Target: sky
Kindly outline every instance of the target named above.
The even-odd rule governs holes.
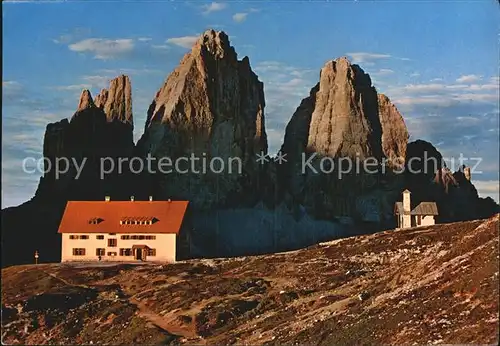
[[[252,68],[264,83],[266,101],[265,114],[270,154],[276,153],[282,142],[286,124],[302,100],[319,80],[319,70],[329,60],[345,56],[369,73],[377,90],[387,95],[402,113],[410,133],[410,140],[422,139],[432,142],[446,158],[466,157],[465,163],[475,167],[471,178],[481,196],[499,200],[499,46],[500,5],[494,0],[458,1],[224,1],[7,1],[3,1],[2,152],[2,208],[19,204],[33,197],[41,173],[24,173],[22,163],[26,157],[41,158],[44,132],[48,123],[71,117],[76,109],[81,89],[88,88],[94,96],[115,77],[123,73],[131,78],[136,141],[142,135],[148,106],[166,78],[188,51],[198,35],[210,28],[227,32],[239,58],[249,56]]]

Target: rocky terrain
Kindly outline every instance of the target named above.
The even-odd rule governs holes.
[[[429,156],[441,158],[439,151],[430,143],[419,140],[408,143],[408,131],[401,114],[387,96],[377,93],[367,72],[344,57],[326,62],[320,72],[319,81],[301,102],[287,125],[281,149],[288,162],[279,165],[272,161],[262,165],[256,162],[256,153],[267,153],[264,86],[252,70],[248,56],[240,60],[226,33],[207,29],[152,98],[142,136],[138,143],[133,143],[133,120],[131,81],[125,74],[111,80],[109,88],[101,90],[93,99],[90,90],[83,90],[72,117],[47,125],[42,154],[49,159],[52,166],[62,157],[74,160],[67,172],[57,177],[52,169],[41,178],[34,197],[21,206],[2,209],[3,265],[31,263],[35,249],[47,263],[59,260],[60,239],[57,230],[67,200],[102,200],[107,194],[114,200],[127,200],[133,195],[137,199],[189,199],[196,228],[197,257],[234,256],[297,249],[325,239],[334,239],[362,231],[368,233],[395,227],[394,203],[400,199],[403,189],[411,189],[414,201],[436,201],[439,210],[438,223],[488,217],[500,211],[500,206],[491,199],[479,198],[470,177],[461,172],[451,172],[441,163],[420,174],[395,174],[395,170],[412,158]],[[174,161],[177,157],[220,158],[227,164],[223,174],[198,173],[180,174],[147,173],[133,174],[126,167],[120,175],[117,170],[101,179],[100,158],[144,158],[149,155],[157,159],[167,156]],[[366,158],[387,159],[385,173],[352,172],[338,177],[339,160],[346,158]],[[333,174],[301,173],[302,154],[313,156],[312,165],[316,167],[326,158],[336,165]],[[83,171],[77,180],[77,165],[87,160]],[[241,172],[237,161],[230,162],[228,158],[240,158]],[[23,242],[22,250],[16,245]]]
[[[99,267],[82,264],[65,265],[50,264],[15,266],[2,270],[2,341],[6,344],[246,344],[277,344],[369,345],[377,344],[497,344],[499,332],[498,294],[499,286],[499,214],[488,219],[382,232],[323,243],[302,250],[277,254],[229,259],[193,260],[166,265],[106,265]]]

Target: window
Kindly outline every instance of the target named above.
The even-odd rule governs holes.
[[[132,249],[128,248],[124,249],[123,247],[121,250],[120,248],[120,256],[132,256]]]
[[[108,239],[108,247],[116,247],[117,245],[117,239]]]
[[[107,255],[110,256],[115,256],[118,254],[115,252],[108,252]]]
[[[105,254],[105,249],[103,248],[97,248],[96,251],[96,256],[104,256]]]
[[[105,221],[101,218],[92,218],[88,220],[88,224],[98,224],[102,222],[103,221]]]
[[[84,256],[86,251],[85,250],[87,249],[83,248],[73,248],[73,256]]]
[[[155,240],[157,236],[153,235],[122,235],[121,238],[123,240],[131,240],[129,239],[138,240]]]
[[[81,239],[86,240],[84,239],[89,239],[89,236],[87,235],[71,235],[70,234],[69,239]]]
[[[125,217],[120,220],[120,225],[151,225],[156,222],[159,221],[156,217]]]
[[[116,235],[116,233],[109,233],[110,236],[112,236]]]
[[[100,239],[100,240],[104,239],[104,235],[98,235],[97,234],[96,239]]]
[[[156,249],[151,248],[149,249],[148,250],[148,256],[156,256]]]

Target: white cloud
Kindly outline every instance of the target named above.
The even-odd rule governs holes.
[[[393,94],[398,94],[402,93],[411,94],[432,94],[441,93],[439,94],[455,92],[456,93],[457,91],[464,92],[484,91],[493,90],[498,90],[499,86],[495,84],[473,84],[469,85],[465,84],[453,84],[431,83],[426,84],[409,84],[403,87],[398,88],[393,90]],[[455,96],[460,99],[460,94],[454,94],[451,96]],[[467,95],[466,93],[461,95]]]
[[[467,89],[472,91],[483,90],[498,90],[499,88],[499,87],[498,83],[494,84],[473,84],[466,86]]]
[[[386,69],[382,68],[375,72],[371,73],[373,75],[380,76],[392,74],[395,72],[391,69]]]
[[[151,45],[152,48],[157,49],[169,49],[171,48],[167,45]]]
[[[111,78],[107,76],[101,75],[90,75],[86,76],[83,76],[83,80],[84,80],[92,86],[90,87],[101,88],[107,88],[109,84]]]
[[[190,48],[195,44],[199,37],[200,36],[184,36],[182,37],[170,38],[166,40],[166,43],[172,44],[185,48]]]
[[[454,99],[462,101],[479,102],[494,102],[498,101],[498,95],[496,94],[481,94],[467,93],[465,94],[457,94],[452,96]]]
[[[152,38],[148,37],[142,37],[138,38],[138,41],[143,42],[148,42],[152,40]]]
[[[223,3],[216,2],[212,2],[212,3],[202,6],[203,12],[205,14],[210,14],[210,13],[219,11],[224,10],[227,6],[227,4]]]
[[[387,54],[368,53],[366,52],[355,52],[351,53],[347,53],[347,55],[351,57],[353,63],[358,63],[369,62],[374,60],[385,59],[391,58],[391,55]]]
[[[16,81],[2,81],[2,88],[5,89],[14,90],[18,90],[22,88],[22,84]]]
[[[482,78],[482,76],[474,75],[475,74],[471,74],[469,75],[464,75],[456,79],[456,82],[461,83],[471,83],[480,81]]]
[[[56,38],[52,39],[52,43],[53,42],[57,44],[68,44],[75,41],[76,40],[82,39],[86,36],[90,35],[91,32],[90,28],[84,27],[76,27],[69,31],[69,32],[62,34]]]
[[[433,84],[410,84],[405,86],[401,88],[403,91],[413,93],[413,94],[420,93],[431,93],[441,91],[445,89],[446,89],[446,85],[435,83]]]
[[[101,69],[97,70],[98,73],[102,73],[114,76],[117,76],[122,74],[131,75],[153,74],[163,74],[164,71],[162,71],[157,69],[141,68],[143,69],[127,68],[120,68],[118,69]]]
[[[57,44],[66,44],[72,41],[72,35],[68,34],[64,34],[55,39],[52,39],[53,42]]]
[[[232,17],[233,21],[240,23],[245,21],[250,13],[253,13],[260,12],[260,10],[255,8],[251,8],[244,12],[235,13]]]
[[[410,61],[411,59],[403,57],[398,57],[388,54],[372,53],[366,52],[353,52],[349,53],[346,53],[347,56],[351,57],[352,61],[352,62],[357,64],[362,63],[366,66],[373,65],[376,61],[384,59],[394,59],[404,61]]]
[[[410,77],[419,77],[420,75],[420,73],[416,72],[412,73],[411,72]]]
[[[115,39],[93,38],[89,38],[69,45],[69,49],[73,51],[82,53],[87,52],[92,53],[96,59],[111,59],[124,54],[131,52],[134,48],[134,41],[131,39]]]
[[[65,91],[75,91],[79,90],[88,89],[92,87],[92,85],[90,84],[75,84],[73,85],[59,86],[55,87],[56,90]]]
[[[235,22],[240,23],[246,20],[248,13],[243,13],[237,13],[232,16],[234,17],[232,17]]]
[[[498,101],[498,95],[490,94],[481,94],[467,93],[465,94],[456,94],[434,95],[413,96],[399,97],[393,97],[394,103],[398,106],[408,106],[403,109],[409,111],[415,106],[419,105],[421,106],[444,107],[449,107],[455,105],[457,105],[462,102],[467,103],[490,103]]]
[[[444,98],[440,96],[422,96],[420,97],[403,97],[399,98],[393,97],[394,103],[398,106],[402,105],[409,106],[421,105],[426,106],[444,107],[448,107],[458,102],[455,100]]]

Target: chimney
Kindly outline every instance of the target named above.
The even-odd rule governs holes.
[[[134,201],[134,196],[131,196],[130,199],[130,201]]]
[[[110,196],[105,196],[105,201],[108,201],[106,202],[110,201]]]
[[[149,196],[149,201],[153,201],[153,197],[151,196]]]

